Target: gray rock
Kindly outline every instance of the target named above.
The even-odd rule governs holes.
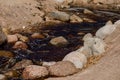
[[[51,12],[47,14],[49,15],[46,15],[52,19],[63,21],[69,21],[70,19],[70,15],[64,12],[56,11],[55,12]]]
[[[68,76],[77,72],[77,69],[74,65],[74,64],[68,61],[60,61],[62,62],[57,62],[57,63],[49,67],[50,75],[55,76],[61,77],[64,76]]]
[[[0,45],[4,43],[5,42],[7,38],[3,31],[1,25],[0,28]]]
[[[87,62],[87,57],[83,54],[82,53],[77,51],[72,51],[74,52],[71,52],[64,57],[63,61],[69,61],[73,63],[76,67],[77,68],[78,68],[82,69]]]
[[[57,37],[50,40],[50,44],[54,45],[55,46],[64,46],[68,44],[69,43],[64,37],[60,36],[61,37]]]
[[[31,65],[29,66],[28,66],[24,69],[23,74],[23,78],[29,80],[33,79],[32,80],[39,78],[41,78],[47,76],[49,72],[48,71],[46,67],[39,66],[35,65]]]

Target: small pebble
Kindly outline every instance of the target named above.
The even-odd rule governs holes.
[[[45,36],[39,33],[34,33],[30,36],[33,38],[37,39],[42,38],[40,39],[45,38]]]
[[[13,48],[16,49],[27,49],[29,47],[26,45],[27,44],[21,41],[17,41],[14,45]]]

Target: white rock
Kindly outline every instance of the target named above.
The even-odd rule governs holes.
[[[84,44],[84,46],[91,48],[91,47],[94,43],[94,39],[91,33],[87,33],[83,38]]]
[[[93,55],[92,52],[91,48],[90,48],[87,46],[82,46],[84,47],[79,48],[81,49],[75,50],[83,54],[88,58],[92,56]]]
[[[76,67],[77,68],[78,68],[82,69],[87,62],[87,57],[83,54],[79,52],[75,51],[74,51],[70,53],[64,57],[63,61],[69,61],[73,63]]]
[[[94,38],[94,42],[95,41],[92,47],[92,51],[94,56],[97,56],[103,54],[105,51],[106,45],[104,41],[98,38]]]
[[[88,38],[92,38],[93,37],[91,33],[87,33],[83,38],[84,41],[88,39]]]
[[[112,25],[113,24],[111,20],[107,22],[106,25]]]
[[[87,58],[93,55],[95,55],[96,56],[101,54],[105,52],[106,45],[104,41],[101,39],[96,37],[92,37],[92,35],[88,34],[86,34],[83,39],[84,39],[84,47],[81,48],[76,51],[78,51],[86,55]]]
[[[120,20],[117,21],[113,24],[117,26],[115,27],[120,27]]]
[[[116,28],[116,26],[114,25],[108,24],[104,26],[97,31],[95,35],[97,35],[95,36],[101,39],[104,39],[113,32]]]
[[[90,48],[93,46],[94,42],[94,38],[89,38],[84,41],[84,46],[86,46]]]

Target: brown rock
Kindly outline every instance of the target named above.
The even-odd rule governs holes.
[[[95,14],[93,12],[87,9],[84,9],[84,14]]]
[[[57,37],[50,40],[50,43],[55,46],[64,46],[68,44],[69,43],[64,37],[60,36],[61,37]]]
[[[18,71],[13,70],[11,71],[9,71],[4,74],[5,76],[10,77],[18,77],[19,76],[17,72]]]
[[[10,43],[14,43],[18,41],[18,37],[15,35],[7,35],[7,42]]]
[[[46,67],[39,66],[35,65],[32,65],[28,66],[24,69],[23,74],[23,78],[26,79],[31,80],[29,79],[34,79],[43,77],[47,76],[49,72],[48,71]]]
[[[93,20],[88,18],[84,18],[82,19],[86,22],[97,22]]]
[[[59,77],[63,76],[67,76],[73,74],[77,72],[77,69],[74,65],[74,64],[68,61],[60,61],[62,62],[57,62],[57,63],[49,67],[50,75],[55,76],[61,76]]]
[[[18,38],[20,41],[27,42],[29,41],[28,37],[24,36],[20,34],[15,34]]]
[[[39,33],[34,33],[30,36],[33,38],[45,38],[45,36]]]
[[[21,41],[17,41],[14,45],[13,48],[16,49],[20,49],[18,48],[23,49],[27,49],[29,47],[26,45],[27,44]]]
[[[2,56],[10,58],[14,56],[13,53],[9,52],[10,51],[5,51],[1,50],[0,52],[0,56]]]
[[[25,59],[15,64],[15,67],[14,65],[12,69],[15,69],[13,70],[18,69],[22,69],[28,66],[33,64],[31,60],[25,60]]]
[[[70,22],[74,22],[72,23],[77,22],[83,22],[83,21],[79,16],[73,15],[70,17]]]
[[[3,31],[0,25],[0,45],[3,44],[6,40],[6,36]]]

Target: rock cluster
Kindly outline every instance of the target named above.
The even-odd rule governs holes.
[[[108,36],[113,32],[114,32],[116,28],[120,26],[120,22],[119,20],[117,21],[113,24],[109,21],[110,22],[107,22],[105,26],[102,27],[97,31],[95,36],[91,36],[93,35],[89,33],[87,34],[83,37],[84,45],[84,46],[75,51],[71,52],[67,55],[64,57],[63,61],[69,61],[73,63],[76,67],[82,69],[87,62],[87,59],[91,57],[92,56],[99,56],[103,54],[105,52],[107,44],[106,46],[106,42],[105,44],[104,39]]]

